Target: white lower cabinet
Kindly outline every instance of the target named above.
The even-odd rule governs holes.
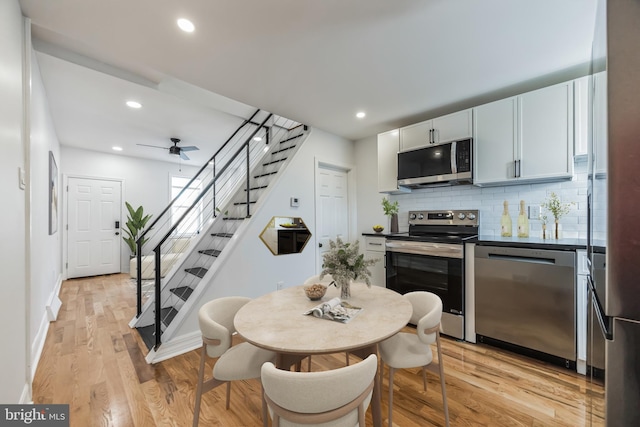
[[[377,286],[386,287],[385,260],[385,236],[376,237],[378,236],[365,236],[365,249],[364,251],[365,259],[377,259],[378,261],[373,265],[369,267],[371,274],[371,284]]]

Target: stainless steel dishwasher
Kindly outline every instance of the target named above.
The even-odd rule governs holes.
[[[476,332],[481,338],[485,337],[564,359],[564,364],[569,367],[576,362],[575,266],[576,256],[573,251],[543,250],[509,247],[475,246],[475,274]]]

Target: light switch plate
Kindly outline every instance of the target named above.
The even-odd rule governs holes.
[[[529,212],[528,213],[528,218],[531,219],[540,219],[541,209],[539,205],[530,205],[528,208]]]
[[[293,207],[299,207],[299,198],[297,197],[291,197],[290,200],[290,206]]]

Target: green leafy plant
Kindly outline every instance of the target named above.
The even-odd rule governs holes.
[[[371,273],[368,268],[379,260],[375,259],[364,260],[364,254],[359,254],[359,241],[356,240],[354,244],[344,243],[339,236],[334,243],[331,239],[329,242],[330,249],[323,254],[323,269],[320,275],[321,280],[325,275],[330,274],[334,280],[336,286],[340,285],[359,278],[363,281],[370,287],[371,285],[370,281]]]
[[[137,246],[136,242],[139,236],[150,219],[152,215],[144,215],[144,210],[142,205],[135,209],[127,202],[125,202],[129,215],[125,224],[126,228],[122,228],[126,235],[122,238],[128,245],[133,257],[137,255]],[[142,242],[142,244],[147,241],[146,237]]]
[[[572,205],[575,205],[575,202],[562,203],[555,192],[551,192],[549,199],[545,200],[541,205],[542,209],[543,208],[552,214],[556,222],[563,216],[569,213]],[[544,221],[546,224],[546,215],[544,215]]]
[[[392,203],[386,197],[382,199],[382,205],[384,212],[385,216],[391,216],[395,214],[398,214],[399,208],[399,203],[400,202],[396,201]]]

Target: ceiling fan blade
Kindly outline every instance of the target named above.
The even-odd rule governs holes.
[[[180,157],[184,160],[190,160],[190,159],[187,155],[182,152],[183,150],[182,148],[180,152]]]
[[[199,150],[199,148],[195,146],[183,146],[185,147],[180,147],[181,151],[192,151]]]
[[[155,148],[168,149],[167,147],[155,146],[156,145],[141,144],[137,144],[135,145],[149,147]]]

